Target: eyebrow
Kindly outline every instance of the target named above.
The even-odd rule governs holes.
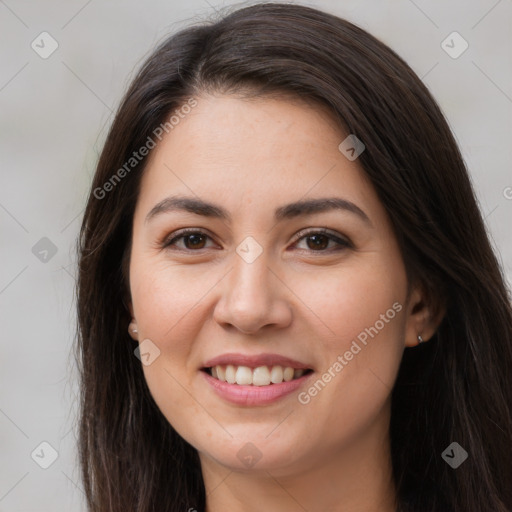
[[[326,197],[298,201],[277,208],[274,213],[274,218],[277,222],[288,219],[336,210],[343,210],[354,214],[370,226],[373,227],[372,222],[364,211],[351,201],[338,197]],[[160,214],[177,211],[183,211],[206,217],[219,219],[231,223],[231,216],[227,210],[220,206],[200,199],[183,196],[172,196],[164,199],[155,205],[146,216],[145,221],[146,223]]]

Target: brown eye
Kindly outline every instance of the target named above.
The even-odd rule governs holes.
[[[322,235],[316,234],[314,235],[306,236],[308,248],[315,250],[318,249],[325,249],[329,244],[329,239],[326,235]]]
[[[204,246],[205,240],[205,236],[201,234],[191,234],[183,237],[184,240],[184,244],[186,248],[191,249],[203,248]]]
[[[207,241],[210,238],[207,234],[197,230],[185,230],[173,236],[167,241],[163,243],[162,248],[173,248],[175,247],[180,250],[186,250],[191,251],[205,249]],[[181,245],[176,242],[183,241]]]
[[[297,245],[305,239],[306,245],[305,250],[312,252],[330,252],[342,250],[351,247],[352,245],[348,240],[335,235],[325,230],[319,230],[299,233],[299,238],[295,245]],[[330,249],[328,244],[332,244]],[[299,249],[303,249],[300,246]]]

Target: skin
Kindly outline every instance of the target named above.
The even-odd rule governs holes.
[[[142,370],[158,407],[180,435],[198,450],[207,494],[207,512],[272,510],[289,511],[394,511],[396,494],[391,469],[389,434],[390,395],[405,346],[416,346],[418,333],[428,341],[442,318],[433,319],[419,287],[409,290],[404,265],[388,216],[357,160],[349,161],[337,148],[346,136],[324,108],[284,98],[247,100],[222,95],[198,97],[198,105],[152,150],[142,181],[134,217],[130,269],[131,311],[139,342],[148,339],[160,349],[160,355]],[[403,307],[308,404],[299,403],[297,391],[270,405],[249,407],[231,404],[216,395],[199,370],[208,359],[229,352],[248,354],[275,353],[304,362],[314,370],[314,376],[298,391],[306,391],[341,356],[364,329],[374,325],[397,302]],[[349,211],[335,210],[274,222],[275,208],[298,200],[335,196],[350,200],[366,213],[371,225]],[[149,211],[165,197],[177,194],[216,203],[229,211],[232,222],[181,211],[166,212],[144,222]],[[304,228],[323,228],[352,243],[348,248],[322,236],[320,250],[306,237],[294,237]],[[181,228],[196,228],[206,233],[197,247],[186,237],[163,249],[162,243]],[[250,264],[235,252],[238,245],[251,235],[264,251]],[[236,456],[249,441],[262,457],[250,468]]]

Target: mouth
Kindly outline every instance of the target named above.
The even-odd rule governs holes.
[[[296,368],[289,366],[276,365],[252,367],[240,365],[240,366],[228,364],[229,365],[217,365],[200,369],[211,377],[219,381],[241,386],[254,386],[261,387],[277,385],[299,379],[304,376],[310,374],[313,370],[309,368]]]

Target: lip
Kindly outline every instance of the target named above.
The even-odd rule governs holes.
[[[219,365],[246,366],[253,369],[262,366],[274,366],[291,367],[295,369],[313,369],[313,368],[299,361],[291,359],[282,355],[269,353],[256,355],[249,355],[237,353],[226,353],[209,360],[205,362],[202,368],[208,368]]]
[[[264,386],[230,384],[219,380],[213,377],[204,371],[200,371],[206,381],[220,397],[236,405],[249,406],[261,406],[271,404],[294,392],[308,380],[314,372],[308,373],[296,379],[286,382]]]

